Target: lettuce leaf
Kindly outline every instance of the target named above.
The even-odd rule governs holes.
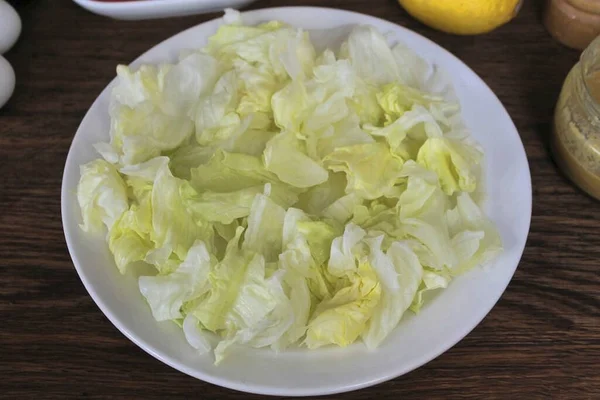
[[[458,191],[473,192],[476,188],[476,176],[473,169],[481,160],[481,154],[479,150],[464,142],[440,137],[430,137],[422,146],[419,150],[416,161],[437,174],[440,180],[441,187],[447,195],[451,195]]]
[[[209,252],[205,243],[197,241],[190,249],[185,259],[174,272],[167,275],[143,276],[139,278],[139,289],[151,308],[154,318],[158,321],[170,320],[182,317],[181,309],[184,303],[205,294],[210,288],[207,279],[212,265],[215,261]]]
[[[346,189],[346,193],[355,193],[363,199],[374,199],[389,194],[393,187],[397,183],[403,163],[402,159],[390,152],[389,147],[380,143],[370,143],[337,148],[325,158],[325,164],[327,168],[335,172],[345,172],[348,182]]]
[[[127,188],[123,180],[114,166],[107,162],[99,159],[84,165],[80,168],[81,177],[77,189],[77,197],[83,219],[83,223],[80,225],[83,231],[87,232],[94,231],[100,231],[105,225],[109,230],[128,208]]]
[[[382,237],[370,240],[370,260],[378,274],[383,286],[381,300],[369,322],[368,327],[362,335],[363,340],[368,348],[375,348],[382,342],[397,325],[405,311],[409,308],[416,294],[423,276],[423,269],[417,256],[407,244],[396,241],[391,245],[385,255],[381,249]]]
[[[300,188],[306,188],[318,185],[324,182],[328,179],[328,172],[317,162],[307,156],[302,143],[292,132],[282,132],[268,142],[264,154],[264,160],[267,170],[277,175],[280,180],[292,186]]]

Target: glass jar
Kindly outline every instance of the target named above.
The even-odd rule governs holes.
[[[600,33],[600,0],[546,0],[546,6],[543,17],[544,24],[552,36],[559,41],[567,46],[581,50],[585,49]]]
[[[565,81],[555,109],[553,132],[551,138],[551,147],[555,160],[559,166],[570,179],[593,197],[600,199],[600,35],[589,46],[582,54],[580,60],[569,73]]]

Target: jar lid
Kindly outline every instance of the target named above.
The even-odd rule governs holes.
[[[600,2],[597,0],[565,0],[569,3],[574,7],[580,10],[590,13],[600,14]]]
[[[557,40],[567,46],[582,50],[588,46],[594,38],[600,35],[600,1],[596,0],[547,0],[543,18],[544,24],[551,35]]]

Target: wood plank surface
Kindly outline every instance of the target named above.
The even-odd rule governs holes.
[[[18,73],[15,95],[0,113],[0,398],[13,399],[258,399],[264,396],[243,394],[198,381],[157,361],[124,337],[101,313],[80,282],[66,248],[60,218],[60,186],[65,159],[76,128],[94,99],[114,76],[116,63],[127,63],[157,43],[182,30],[218,16],[214,14],[152,21],[116,21],[88,13],[69,0],[13,1],[23,21],[23,33],[18,43],[6,56]],[[517,19],[490,34],[472,37],[458,37],[437,32],[411,19],[393,0],[259,1],[248,9],[285,5],[314,5],[346,9],[387,19],[424,35],[454,53],[482,77],[502,101],[514,121],[525,145],[533,179],[533,217],[528,243],[516,275],[498,304],[477,328],[451,350],[409,374],[371,388],[333,397],[343,399],[600,399],[600,203],[584,195],[562,176],[548,154],[547,141],[553,108],[564,77],[578,58],[578,53],[555,42],[541,25],[539,2],[527,0]]]

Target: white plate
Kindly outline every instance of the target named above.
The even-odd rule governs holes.
[[[199,14],[219,11],[228,8],[240,8],[252,2],[254,0],[135,0],[119,2],[108,2],[93,0],[73,0],[82,7],[96,14],[107,16],[117,19],[130,20],[134,20],[158,18]]]
[[[298,349],[277,354],[269,350],[246,349],[233,355],[219,366],[214,366],[212,355],[198,356],[187,344],[180,329],[170,322],[157,323],[139,293],[134,276],[121,277],[102,238],[83,235],[78,226],[81,217],[74,193],[79,177],[79,166],[98,157],[92,146],[95,142],[107,140],[109,129],[108,107],[110,84],[96,100],[83,120],[73,141],[65,166],[62,190],[62,217],[68,247],[76,268],[87,290],[103,312],[119,330],[144,350],[165,363],[185,373],[208,382],[237,390],[272,395],[311,395],[337,393],[366,387],[404,374],[426,363],[451,347],[472,330],[492,308],[507,286],[518,264],[526,242],[531,216],[531,182],[527,158],[517,130],[499,100],[480,78],[456,57],[432,42],[406,29],[380,19],[346,11],[306,7],[265,9],[243,13],[244,20],[252,24],[275,19],[308,29],[320,29],[353,24],[370,24],[389,35],[391,40],[400,39],[430,62],[441,66],[449,72],[462,105],[465,120],[473,135],[485,149],[488,199],[485,210],[498,227],[506,249],[489,267],[476,269],[458,278],[427,305],[418,316],[407,315],[379,349],[370,352],[360,343],[344,349],[329,348],[312,351]],[[193,27],[161,43],[137,59],[132,66],[174,60],[180,50],[192,45],[200,47],[222,22],[218,19]]]

